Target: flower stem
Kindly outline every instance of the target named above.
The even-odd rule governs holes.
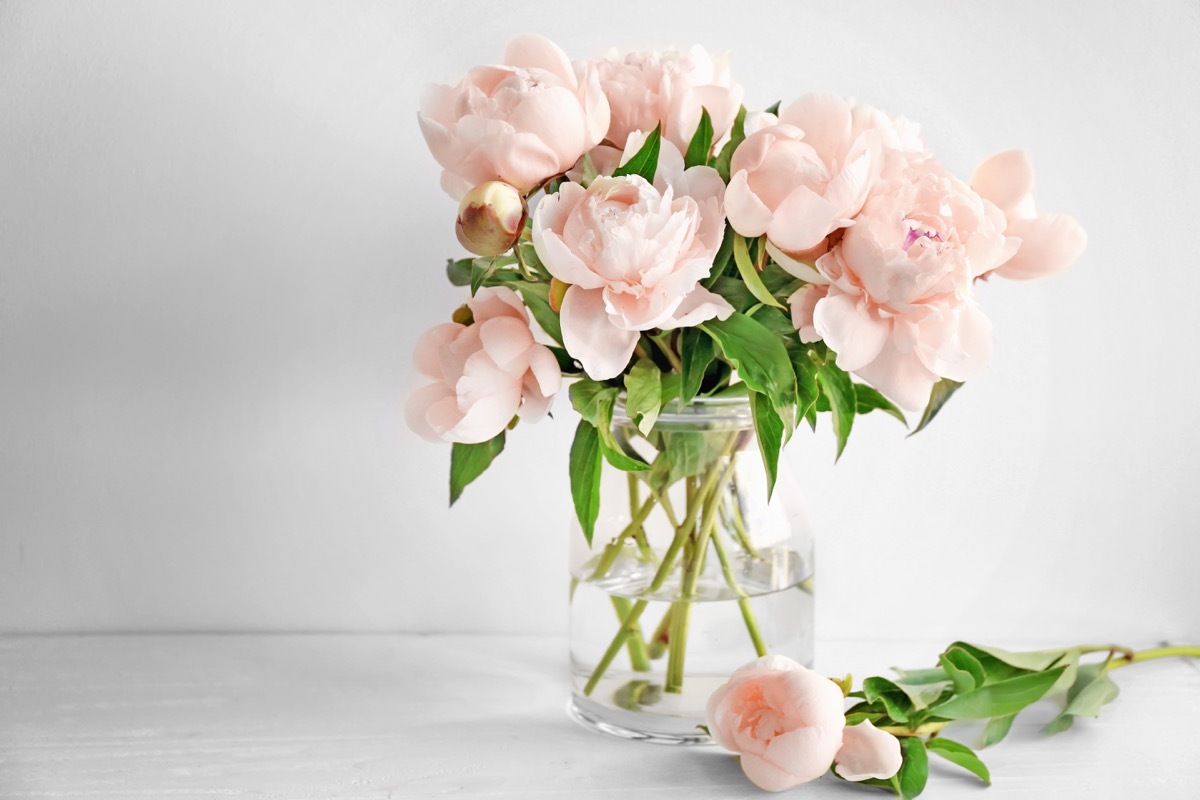
[[[767,655],[767,649],[762,639],[753,610],[750,605],[748,596],[737,581],[734,575],[726,552],[720,536],[713,535],[711,539],[713,547],[718,557],[723,575],[728,585],[739,597],[737,602],[757,656],[761,657]]]
[[[1135,652],[1130,651],[1126,648],[1119,648],[1128,652],[1128,655],[1110,661],[1106,670],[1111,670],[1154,659],[1171,657],[1200,658],[1200,646],[1166,646]]]
[[[619,630],[600,660],[584,688],[584,694],[589,696],[594,690],[600,679],[629,637],[631,630],[635,625],[648,604],[646,600],[638,600],[633,605],[622,621]]]
[[[652,509],[656,501],[655,496],[650,496],[634,514],[630,522],[614,540],[607,545],[591,576],[591,580],[598,580],[606,576],[619,555],[625,540],[639,530]]]
[[[640,626],[635,619],[629,627],[626,645],[632,670],[636,672],[649,672],[651,667],[646,647]],[[619,619],[623,624],[630,611],[631,604],[629,599],[610,594],[610,599]]]

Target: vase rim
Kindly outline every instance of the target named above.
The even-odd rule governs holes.
[[[668,404],[661,409],[657,420],[666,423],[676,422],[685,423],[699,420],[744,423],[748,426],[753,424],[748,396],[736,396],[696,397],[681,407],[677,400]],[[626,393],[622,392],[617,396],[614,408],[614,419],[628,420],[626,409]]]

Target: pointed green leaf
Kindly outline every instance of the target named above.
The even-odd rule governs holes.
[[[602,465],[599,436],[596,428],[585,420],[581,420],[576,430],[569,457],[569,474],[572,497],[576,514],[586,540],[590,546],[593,537],[595,524],[598,517],[600,498],[600,477]]]
[[[777,116],[779,112],[781,101],[776,101],[775,103],[765,109],[765,112],[772,114]]]
[[[764,284],[750,257],[746,239],[739,234],[735,234],[733,250],[735,264],[742,279],[750,293],[760,302],[766,305],[781,309],[786,308],[771,293]]]
[[[927,745],[928,750],[973,773],[986,785],[990,785],[990,774],[986,766],[970,748],[955,741],[949,740],[939,736],[928,740]]]
[[[625,377],[626,395],[626,414],[634,421],[643,435],[648,435],[652,429],[661,409],[662,397],[662,387],[661,372],[651,359],[644,357],[638,360]]]
[[[730,166],[733,153],[745,138],[744,125],[747,111],[744,105],[739,110],[730,133],[730,138],[715,160],[714,166],[727,184],[730,179]]]
[[[973,691],[955,696],[943,703],[933,706],[930,710],[932,714],[945,719],[980,719],[1015,714],[1043,697],[1065,670],[1065,666],[1041,672],[1030,673],[979,688]]]
[[[713,138],[713,129],[710,115],[706,108],[702,108],[701,120],[689,144],[685,158],[685,168],[706,165],[712,148]]]
[[[471,285],[472,265],[473,259],[468,258],[458,260],[448,259],[446,269],[448,281],[453,285],[461,287]]]
[[[864,384],[854,384],[856,403],[856,414],[861,415],[877,409],[882,411],[894,417],[907,427],[907,421],[900,409],[875,389]]]
[[[1015,713],[1009,715],[992,718],[987,724],[984,731],[982,739],[982,746],[987,747],[998,743],[1004,739],[1008,733],[1016,717]]]
[[[642,471],[651,468],[646,463],[620,446],[614,435],[612,422],[615,402],[619,389],[588,379],[579,381],[572,385],[569,392],[573,406],[585,420],[598,430],[602,455],[615,468],[625,471]]]
[[[613,177],[620,177],[628,175],[639,175],[648,182],[653,183],[658,163],[661,140],[661,125],[658,125],[651,133],[640,148],[628,162],[614,170]]]
[[[749,401],[760,451],[767,477],[767,499],[771,498],[776,481],[779,460],[784,438],[784,424],[768,399],[763,395],[752,391],[749,395]]]
[[[680,399],[683,404],[690,403],[699,392],[706,370],[715,357],[715,347],[712,338],[700,328],[683,328],[680,338],[681,361],[682,367],[681,378]]]
[[[956,692],[965,693],[984,685],[986,676],[981,664],[967,651],[961,648],[952,647],[939,656],[939,662],[954,684]]]
[[[502,431],[496,437],[485,442],[474,444],[453,443],[451,454],[450,483],[450,506],[457,501],[466,487],[483,473],[503,450],[505,443],[506,431]]]
[[[781,339],[753,318],[736,312],[724,321],[715,319],[702,323],[700,327],[712,336],[726,359],[736,370],[749,389],[767,395],[777,412],[788,408],[790,414],[796,402],[796,380],[787,351]]]
[[[901,768],[897,776],[901,795],[906,800],[919,796],[924,790],[928,776],[928,758],[924,742],[918,737],[904,737],[901,741],[903,761]]]
[[[732,257],[734,236],[736,235],[731,226],[726,222],[723,239],[714,259],[709,275],[700,282],[706,288],[712,289],[715,282],[723,276]]]
[[[856,409],[855,390],[848,374],[830,361],[817,366],[817,381],[822,395],[828,399],[832,416],[833,427],[837,440],[837,459],[843,452],[853,425]]]
[[[1060,664],[1069,651],[1064,649],[1039,651],[1013,652],[996,647],[980,645],[966,642],[956,642],[950,647],[987,654],[1005,663],[1023,670],[1036,671],[1041,671]]]
[[[930,398],[918,425],[908,436],[914,435],[929,425],[947,401],[964,383],[956,382],[942,377],[933,387]]]

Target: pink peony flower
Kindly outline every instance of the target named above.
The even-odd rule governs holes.
[[[510,42],[502,65],[477,67],[456,86],[433,85],[424,99],[418,117],[423,135],[435,159],[443,168],[441,187],[457,201],[477,184],[493,180],[505,181],[526,193],[546,179],[562,173],[602,140],[609,126],[609,107],[594,70],[573,67],[561,49],[544,37],[523,34]]]
[[[611,117],[606,139],[622,147],[634,131],[650,131],[661,124],[663,137],[685,152],[699,124],[703,107],[708,110],[714,129],[714,143],[730,132],[742,101],[742,87],[731,80],[728,55],[713,59],[703,47],[694,46],[686,54],[673,51],[665,53],[648,52],[616,53],[592,61],[611,107]]]
[[[871,779],[887,780],[896,774],[902,766],[902,756],[899,740],[891,734],[874,727],[870,721],[865,720],[856,725],[846,727],[843,732],[843,743],[836,756],[836,771],[842,778],[852,781]]]
[[[1005,213],[1008,222],[1007,233],[1021,239],[1020,247],[1012,257],[994,269],[995,274],[1009,279],[1025,280],[1043,277],[1063,271],[1070,267],[1087,246],[1086,233],[1072,217],[1064,214],[1037,214],[1033,198],[1034,174],[1030,157],[1026,151],[1012,150],[993,155],[978,167],[972,179],[972,188],[986,199],[994,203]]]
[[[838,686],[828,679],[784,656],[769,654],[735,671],[729,681],[712,694],[706,708],[707,725],[715,742],[741,756],[741,765],[748,778],[761,788],[770,791],[781,791],[818,778],[828,770],[842,746],[845,721],[843,695]]]
[[[557,361],[548,348],[533,341],[526,309],[515,291],[502,287],[484,287],[467,304],[473,314],[472,324],[447,323],[435,326],[420,337],[413,357],[418,370],[436,381],[416,392],[407,403],[406,418],[411,430],[426,438],[478,444],[496,436],[517,416],[532,422],[544,416],[562,381]]]
[[[697,283],[709,274],[723,237],[724,219],[721,203],[725,186],[715,169],[699,166],[684,170],[682,154],[669,142],[663,141],[654,185],[639,176],[597,177],[587,188],[575,183],[565,183],[558,192],[543,199],[534,213],[532,240],[540,258],[554,278],[570,285],[562,299],[561,320],[564,346],[594,380],[605,380],[621,373],[632,355],[641,331],[692,326],[713,317],[726,318],[734,311],[726,301]],[[646,137],[640,133],[629,138],[624,158],[634,155]]]
[[[849,104],[834,94],[808,94],[782,109],[775,124],[771,125],[769,116],[758,116],[752,124],[755,129],[734,152],[731,164],[731,178],[726,197],[726,211],[734,230],[746,237],[767,236],[772,247],[789,254],[801,254],[818,247],[829,233],[853,223],[882,169],[881,137],[871,124],[856,129]],[[788,267],[788,262],[781,259],[781,266]]]
[[[972,281],[1010,258],[1019,241],[1004,234],[1005,220],[998,207],[984,200],[932,160],[907,170],[903,178],[872,196],[838,245],[817,260],[813,283],[824,289],[805,287],[792,296],[793,321],[805,341],[824,340],[837,354],[837,366],[857,375],[904,408],[917,411],[926,404],[933,384],[942,377],[960,381],[973,377],[989,361],[991,349],[991,325],[973,298]]]

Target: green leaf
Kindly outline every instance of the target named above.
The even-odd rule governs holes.
[[[817,381],[822,395],[828,399],[830,406],[834,431],[837,438],[837,459],[842,455],[853,425],[856,408],[855,390],[848,374],[830,361],[819,365],[817,369]]]
[[[1068,692],[1066,705],[1058,717],[1044,728],[1044,733],[1053,734],[1070,728],[1075,716],[1098,716],[1102,707],[1116,699],[1119,693],[1118,687],[1112,680],[1106,669],[1106,663],[1084,665],[1079,668],[1076,680]]]
[[[570,451],[569,462],[569,474],[572,497],[576,514],[586,540],[590,547],[599,510],[600,498],[600,480],[602,461],[599,436],[596,428],[585,420],[581,420],[577,427]]]
[[[472,268],[470,284],[470,292],[473,297],[497,268],[497,263],[495,258],[485,260],[483,259],[475,259],[472,263]]]
[[[978,719],[1015,714],[1041,698],[1066,670],[1064,666],[1041,672],[1030,673],[992,684],[956,696],[931,708],[931,713],[943,719]]]
[[[472,268],[473,258],[467,258],[458,260],[448,259],[446,268],[447,278],[452,285],[461,287],[471,285]]]
[[[789,414],[796,401],[796,380],[787,351],[781,339],[753,318],[736,312],[724,321],[713,319],[701,324],[701,328],[712,336],[726,359],[736,370],[749,389],[767,395],[775,409],[782,413],[786,408]]]
[[[764,284],[750,257],[746,239],[739,234],[735,234],[733,250],[735,264],[742,279],[750,293],[760,302],[766,305],[781,309],[786,308],[771,293]]]
[[[766,472],[767,480],[767,498],[770,499],[777,479],[778,465],[784,437],[784,424],[768,399],[763,395],[752,391],[749,395],[749,401],[760,451]]]
[[[773,104],[764,110],[765,112],[771,114],[778,115],[781,101],[777,101]]]
[[[559,314],[552,309],[549,302],[549,291],[550,287],[548,283],[530,283],[523,281],[513,284],[520,294],[524,303],[540,327],[555,341],[562,345],[561,323]]]
[[[909,800],[920,795],[924,789],[928,778],[928,758],[924,742],[918,737],[904,737],[901,741],[903,761],[897,777],[902,797]]]
[[[730,179],[730,164],[733,153],[745,138],[744,125],[747,111],[744,105],[739,110],[731,130],[729,140],[722,149],[714,162],[714,166],[727,184]]]
[[[1012,714],[993,718],[987,724],[984,731],[981,744],[985,747],[993,745],[998,743],[1004,739],[1008,733],[1017,714]]]
[[[549,349],[555,357],[561,372],[568,375],[576,375],[582,373],[582,368],[569,354],[565,349],[560,347],[550,346]]]
[[[650,358],[643,357],[639,359],[625,377],[626,395],[626,414],[634,421],[643,435],[648,435],[652,429],[661,409],[662,397],[662,389],[661,372]]]
[[[651,468],[645,462],[625,451],[616,440],[612,430],[612,420],[615,401],[619,390],[601,383],[589,380],[580,380],[571,386],[569,392],[573,406],[587,422],[597,429],[602,455],[612,466],[623,471],[641,471]]]
[[[502,431],[496,437],[485,442],[474,444],[453,443],[451,454],[450,485],[450,506],[457,501],[466,487],[483,473],[504,449],[506,432]]]
[[[666,409],[679,398],[682,384],[682,380],[679,374],[671,371],[670,373],[662,374],[660,379],[661,387],[661,400],[660,405],[662,409]]]
[[[864,384],[854,384],[856,403],[856,414],[861,415],[877,409],[883,411],[897,419],[907,427],[907,421],[902,411],[879,392],[873,388]]]
[[[730,225],[726,223],[721,244],[715,256],[709,275],[702,281],[703,287],[711,289],[716,281],[723,276],[732,257],[733,251],[733,244],[735,233]]]
[[[953,685],[948,681],[929,683],[914,684],[901,681],[893,681],[894,685],[908,697],[914,711],[921,711],[939,700],[946,691]]]
[[[926,746],[928,750],[973,773],[986,785],[991,785],[990,774],[986,766],[970,748],[955,741],[949,740],[939,736],[939,737],[929,739]]]
[[[918,425],[908,436],[914,435],[929,425],[947,401],[964,383],[943,378],[933,385],[930,398]]]
[[[963,648],[952,647],[939,656],[939,662],[953,683],[957,692],[966,693],[984,685],[986,676],[984,669],[976,658]]]
[[[707,164],[713,141],[713,129],[710,115],[706,108],[702,108],[701,120],[689,144],[685,157],[685,168]]]
[[[667,471],[666,484],[672,484],[684,478],[699,474],[709,462],[708,454],[710,449],[705,433],[690,431],[662,431],[662,450]]]
[[[681,403],[686,404],[691,402],[699,392],[706,370],[715,357],[715,349],[714,342],[708,334],[699,328],[693,327],[681,330],[680,343],[682,370],[681,375],[681,385],[679,393]]]
[[[736,311],[744,313],[757,304],[758,302],[743,281],[737,278],[728,276],[719,276],[708,288],[720,295],[730,303]]]
[[[653,183],[658,163],[661,139],[661,123],[650,134],[641,147],[627,163],[617,168],[613,173],[613,177],[619,177],[629,175],[639,175],[648,182]]]

